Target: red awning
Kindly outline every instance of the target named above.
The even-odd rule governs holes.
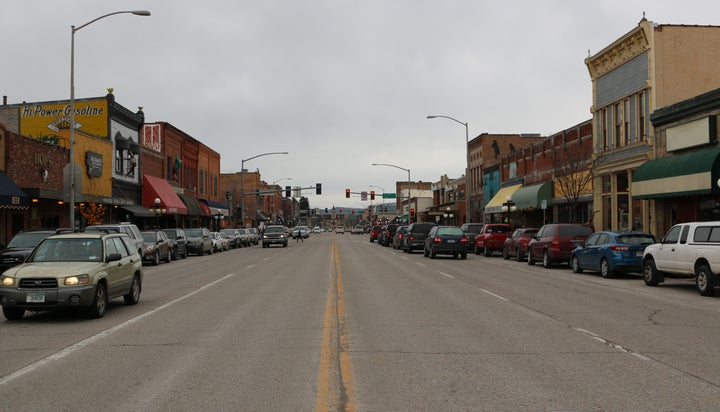
[[[212,214],[210,209],[207,203],[200,201],[202,202],[198,202],[200,206],[201,212],[203,216],[211,216]]]
[[[180,198],[167,181],[161,178],[150,176],[143,173],[143,186],[142,190],[143,206],[150,208],[155,207],[154,199],[159,198],[161,207],[165,208],[167,214],[174,214],[187,215],[187,208]]]

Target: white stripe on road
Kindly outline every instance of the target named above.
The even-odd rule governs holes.
[[[454,279],[454,277],[446,273],[442,272],[439,273],[444,276],[449,278]]]
[[[504,301],[509,302],[509,299],[484,289],[480,288],[479,288],[481,291],[497,298]]]
[[[416,262],[416,264],[422,267],[426,267],[426,265],[419,262]]]
[[[143,319],[184,300],[202,291],[235,275],[236,274],[229,274],[219,279],[205,285],[196,290],[165,304],[162,305],[148,312],[144,313],[115,326],[65,348],[1,378],[0,379],[0,386],[7,384],[45,365],[63,358],[99,340],[112,334],[125,327],[136,323]]]
[[[589,336],[593,339],[598,341],[610,347],[632,355],[637,357],[643,360],[649,360],[651,359],[639,353],[635,352],[620,345],[607,340],[587,330],[577,327],[571,327],[576,331]]]

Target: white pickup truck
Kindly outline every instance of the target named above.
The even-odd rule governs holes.
[[[712,296],[715,292],[715,287],[720,284],[717,274],[720,273],[720,221],[712,222],[693,222],[678,224],[672,227],[663,238],[660,243],[650,245],[645,249],[642,260],[643,276],[645,283],[649,286],[656,286],[660,283],[665,281],[665,275],[683,277],[695,277],[698,292],[704,296]]]

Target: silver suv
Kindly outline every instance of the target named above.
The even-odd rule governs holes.
[[[277,225],[266,226],[262,237],[262,247],[264,248],[269,247],[273,244],[280,244],[284,247],[288,247],[288,238],[285,226]]]
[[[110,224],[102,224],[87,226],[84,230],[103,230],[111,232],[127,234],[135,245],[139,255],[142,256],[143,252],[142,251],[144,241],[140,230],[136,225],[128,222],[120,222],[122,223]]]
[[[24,263],[7,270],[0,277],[0,303],[5,317],[9,320],[20,320],[27,311],[42,311],[65,308],[82,308],[92,319],[104,316],[109,300],[123,296],[126,305],[134,305],[138,303],[142,287],[143,276],[141,259],[128,235],[101,231],[87,231],[83,232],[51,235],[37,245]]]

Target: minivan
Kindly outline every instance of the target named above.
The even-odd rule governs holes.
[[[545,268],[549,268],[555,264],[564,262],[569,263],[571,254],[577,245],[586,240],[593,232],[590,227],[580,224],[562,223],[564,224],[547,224],[541,227],[537,234],[535,235],[528,245],[527,261],[529,265],[533,265],[536,261],[541,260]]]

